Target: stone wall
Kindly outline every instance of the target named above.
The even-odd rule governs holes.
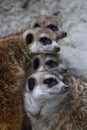
[[[0,0],[0,36],[3,36],[9,34],[13,32],[19,31],[27,27],[34,21],[36,17],[40,15],[51,14],[56,15],[58,19],[60,19],[62,23],[63,27],[63,29],[67,31],[68,35],[64,40],[59,41],[59,43],[61,47],[61,51],[60,53],[63,60],[63,63],[68,67],[69,71],[69,72],[82,77],[83,78],[87,79],[87,0],[44,0]]]

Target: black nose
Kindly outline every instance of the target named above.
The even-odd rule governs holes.
[[[57,41],[67,36],[67,32],[62,31],[60,32],[59,32],[55,35],[57,35],[56,41]]]
[[[67,32],[63,32],[62,36],[65,37],[67,36]]]
[[[67,73],[67,69],[66,68],[64,69],[63,67],[62,72],[63,73]]]
[[[56,47],[55,50],[55,52],[59,52],[60,51],[60,47]]]
[[[63,91],[66,92],[69,90],[69,85],[68,87],[67,85],[63,87]]]
[[[66,85],[65,90],[68,90],[69,88],[69,86],[67,86]]]

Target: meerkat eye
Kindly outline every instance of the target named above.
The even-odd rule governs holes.
[[[43,83],[47,85],[49,86],[47,87],[51,87],[49,88],[53,87],[53,86],[58,84],[58,81],[54,78],[47,78],[49,79],[45,79]]]
[[[36,28],[41,26],[37,23],[35,23],[33,27]]]
[[[50,67],[51,68],[57,67],[58,65],[58,63],[56,61],[50,60],[46,62],[46,65]]]
[[[26,37],[26,42],[27,44],[31,44],[33,42],[34,38],[33,34],[28,34]]]
[[[35,60],[34,58],[33,65],[34,70],[37,70],[40,65],[40,61],[39,58],[36,58]]]
[[[46,37],[43,37],[39,39],[40,43],[41,41],[43,45],[47,45],[52,43],[52,40]]]
[[[28,87],[31,92],[34,88],[36,84],[36,82],[35,78],[32,77],[28,79]]]
[[[52,30],[53,31],[58,31],[58,27],[56,25],[50,24],[46,27]]]

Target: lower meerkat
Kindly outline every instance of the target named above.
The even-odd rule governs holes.
[[[31,73],[32,69],[32,65],[31,56],[32,53],[36,54],[37,53],[45,53],[46,51],[46,47],[47,47],[48,51],[48,53],[58,51],[59,49],[59,47],[55,40],[55,36],[48,29],[44,31],[45,30],[39,29],[31,29],[26,31],[25,31],[22,36],[11,36],[0,39],[0,130],[19,130],[21,129],[22,115],[22,90],[23,90],[22,86],[24,86],[25,79],[25,75],[26,77],[27,73]],[[46,41],[42,39],[44,39],[44,36],[46,40],[48,37],[48,41]],[[46,44],[48,42],[48,44],[47,44],[48,46],[42,44]],[[50,46],[51,49],[48,48]],[[42,50],[41,45],[43,48]]]
[[[67,85],[59,79],[58,75],[55,75],[49,72],[45,71],[46,72],[42,71],[44,72],[39,72],[35,73],[28,78],[25,89],[24,94],[24,101],[26,113],[28,116],[30,118],[33,130],[87,130],[87,102],[86,104],[87,98],[87,83],[85,82],[81,82],[80,80],[80,85],[76,80],[76,84],[74,85],[69,86]]]

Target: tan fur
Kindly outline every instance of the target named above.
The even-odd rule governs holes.
[[[35,28],[33,29],[34,28],[28,29],[24,32],[24,33],[28,34],[26,33],[32,33],[34,35],[36,40],[38,41],[42,34],[46,34],[44,35],[47,36],[51,39],[56,41],[56,36],[50,29],[40,28]],[[38,32],[38,33],[37,34],[37,32]],[[26,35],[25,34],[25,36],[26,36]]]
[[[29,66],[31,66],[31,62],[29,49],[27,48],[26,44],[21,37],[17,36],[10,36],[12,37],[7,37],[3,39],[0,39],[0,130],[20,130],[21,128],[22,116],[22,94],[21,96],[22,92],[25,78],[25,71],[27,74],[27,70],[30,73],[28,69],[29,69]]]
[[[54,16],[50,15],[41,15],[43,16],[38,16],[34,24],[37,23],[42,27],[45,27],[50,24],[54,24],[55,25],[60,27],[58,28],[61,28],[61,24],[59,20],[56,20],[58,19]]]

